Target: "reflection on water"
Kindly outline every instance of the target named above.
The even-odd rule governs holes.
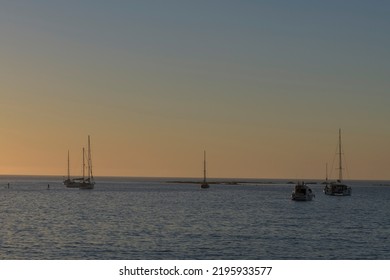
[[[213,185],[207,190],[202,190],[198,185],[182,183],[168,183],[156,180],[118,179],[99,180],[94,190],[65,189],[60,183],[62,178],[12,178],[9,190],[7,184],[10,178],[0,177],[0,217],[1,221],[0,236],[0,259],[390,259],[388,240],[390,233],[389,205],[390,186],[376,186],[368,182],[353,185],[352,197],[333,197],[324,195],[320,184],[310,186],[317,196],[310,202],[296,202],[289,200],[293,185],[277,183],[268,185],[247,184],[243,185]]]

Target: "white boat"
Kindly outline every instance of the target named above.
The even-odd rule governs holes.
[[[83,147],[83,176],[80,178],[71,178],[70,175],[69,153],[69,150],[68,153],[68,176],[66,180],[64,180],[63,184],[68,188],[90,189],[93,189],[95,184],[92,171],[92,161],[91,157],[90,140],[90,136],[88,136],[87,164],[88,168],[87,176],[85,176],[85,151]]]
[[[303,182],[302,183],[298,182],[295,186],[293,193],[292,191],[291,199],[297,201],[311,201],[315,196],[311,189]]]
[[[204,189],[209,188],[209,184],[207,183],[206,176],[206,151],[204,151],[204,168],[203,172],[204,174],[203,181],[201,185],[201,188]]]
[[[339,196],[350,196],[351,194],[351,187],[347,185],[342,182],[343,176],[342,172],[343,168],[342,163],[342,155],[341,134],[341,129],[339,129],[339,144],[338,148],[339,164],[338,171],[339,169],[339,177],[337,181],[328,183],[326,180],[326,184],[324,188],[324,192],[326,195]]]

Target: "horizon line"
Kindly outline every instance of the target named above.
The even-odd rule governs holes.
[[[208,180],[233,180],[231,181],[238,180],[281,180],[302,181],[326,181],[326,178],[293,178],[285,177],[281,178],[263,177],[209,177]],[[124,175],[98,175],[93,178],[140,178],[161,179],[194,179],[201,178],[201,176],[151,176]],[[64,175],[48,174],[47,175],[41,174],[0,174],[0,178],[3,177],[13,177],[11,176],[18,177],[58,177],[63,178],[68,176]],[[359,178],[354,179],[343,179],[343,181],[390,181],[390,179],[375,179]],[[336,178],[332,179],[328,179],[329,182],[333,181],[338,179]]]

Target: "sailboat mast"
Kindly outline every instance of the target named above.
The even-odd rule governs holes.
[[[68,159],[67,164],[68,162],[67,166],[68,168],[67,172],[68,170],[67,174],[68,172],[68,180],[70,180],[70,164],[69,153],[69,149],[68,152]]]
[[[88,176],[90,179],[93,178],[92,171],[92,165],[91,152],[90,141],[90,137],[88,134]]]
[[[83,182],[85,178],[85,151],[84,146],[82,150],[83,156],[83,166],[82,170],[83,169],[82,171],[83,175],[82,173]]]
[[[204,151],[204,182],[206,182],[206,151]]]
[[[327,183],[328,179],[328,163],[326,163],[326,179],[325,177]]]
[[[343,179],[342,176],[342,152],[341,135],[341,129],[339,129],[339,180],[341,181]]]

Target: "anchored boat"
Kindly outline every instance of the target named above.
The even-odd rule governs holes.
[[[87,176],[85,176],[85,151],[83,147],[83,176],[80,178],[71,178],[70,175],[69,150],[68,153],[68,175],[67,179],[63,181],[63,184],[68,188],[90,189],[93,189],[95,184],[92,171],[92,160],[91,155],[90,140],[90,136],[88,136],[88,140],[87,159]]]
[[[324,188],[324,192],[326,195],[339,196],[350,196],[351,194],[351,187],[342,182],[343,177],[342,170],[343,172],[342,161],[342,155],[341,134],[341,129],[339,129],[339,143],[338,147],[339,167],[338,166],[339,173],[339,177],[337,181],[335,182],[329,182],[331,183],[326,182],[326,186]]]
[[[297,201],[311,201],[315,196],[311,189],[303,182],[298,182],[295,186],[293,193],[292,191],[291,199]]]

